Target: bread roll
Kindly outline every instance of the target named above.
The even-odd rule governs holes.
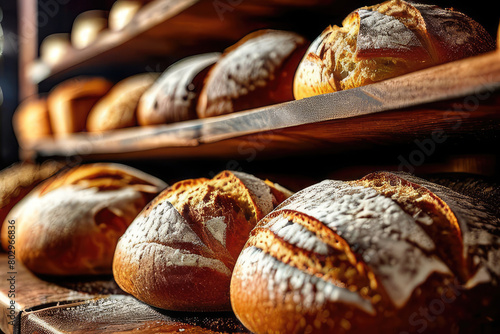
[[[169,67],[153,85],[141,98],[138,109],[138,121],[140,125],[150,125],[170,123],[189,120],[197,118],[196,111],[196,107],[203,82],[210,68],[220,57],[220,53],[209,53],[189,57],[175,63]]]
[[[97,77],[86,77],[82,76],[67,80],[57,85],[48,95],[48,104],[52,130],[56,136],[65,136],[69,134],[85,130],[88,115],[94,104],[108,92],[112,86],[111,82],[103,78]]]
[[[17,108],[13,116],[13,127],[18,141],[21,147],[27,147],[34,143],[40,139],[46,138],[52,136],[52,131],[46,97],[36,96],[24,100]]]
[[[407,174],[395,174],[383,172],[371,174],[358,181],[346,182],[327,180],[300,191],[285,201],[261,221],[253,231],[235,266],[231,283],[231,302],[236,315],[249,330],[256,333],[417,333],[426,332],[447,333],[462,332],[478,332],[471,326],[491,317],[498,317],[500,262],[500,219],[489,213],[480,201]]]
[[[74,168],[42,183],[14,207],[6,218],[15,221],[15,237],[16,257],[29,269],[37,274],[58,275],[110,274],[114,250],[118,239],[137,215],[150,200],[165,187],[165,183],[156,178],[132,168],[116,164],[95,163]],[[6,249],[9,244],[7,223],[4,223],[2,234],[2,246]]]
[[[285,199],[287,195],[272,184],[245,173],[224,171],[211,179],[195,179],[178,182],[164,191],[145,208],[127,230],[118,243],[114,257],[113,270],[115,280],[122,289],[144,302],[159,308],[180,311],[214,311],[230,309],[229,298],[229,286],[231,274],[234,264],[251,230],[259,220],[272,210],[276,205]]]
[[[118,31],[122,29],[130,23],[137,12],[142,6],[147,1],[123,0],[119,0],[114,2],[110,10],[109,15],[109,27],[111,30]]]
[[[87,11],[80,14],[74,20],[71,32],[71,43],[75,49],[81,49],[85,48],[93,43],[97,38],[101,32],[108,28],[108,12],[100,10],[90,10],[92,11]]]
[[[295,71],[308,45],[307,41],[302,37],[292,32],[272,30],[261,30],[248,35],[225,51],[221,58],[209,73],[199,99],[197,112],[199,118],[203,118],[235,112],[293,100],[292,84]]]
[[[67,53],[71,48],[71,44],[69,34],[65,33],[59,33],[50,35],[44,38],[40,45],[40,58],[45,64],[54,65],[58,63],[66,57]]]
[[[400,0],[391,0],[377,5],[361,8],[353,12],[344,19],[342,27],[330,26],[312,43],[296,72],[294,83],[294,95],[296,99],[357,87],[383,80],[421,69],[490,51],[495,47],[495,42],[482,26],[467,16],[459,12],[430,5],[426,5]]]
[[[91,132],[100,132],[134,126],[137,124],[137,119],[136,112],[139,101],[144,92],[151,86],[158,77],[158,73],[144,73],[129,77],[119,82],[101,99],[96,103],[88,115],[87,124],[87,130]]]
[[[1,227],[10,210],[39,183],[57,173],[63,166],[62,164],[55,161],[47,161],[41,164],[33,164],[25,162],[19,162],[1,171],[0,172],[0,230],[1,232]]]

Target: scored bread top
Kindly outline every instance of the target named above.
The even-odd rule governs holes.
[[[154,306],[179,311],[207,311],[224,310],[229,308],[229,285],[232,271],[237,258],[251,230],[259,220],[271,211],[279,202],[273,192],[280,192],[282,198],[287,197],[273,186],[251,175],[240,172],[224,171],[211,179],[201,178],[178,182],[165,190],[150,203],[134,221],[119,242],[114,257],[113,270],[117,283],[126,291],[143,301]]]
[[[246,36],[237,43],[226,50],[218,61],[211,69],[207,77],[198,102],[197,113],[199,118],[210,117],[292,100],[292,83],[296,68],[307,47],[307,40],[293,32],[272,30],[257,30]]]
[[[161,180],[132,168],[116,164],[96,163],[73,168],[50,179],[41,184],[14,207],[6,218],[16,221],[16,247],[18,258],[31,270],[37,273],[52,275],[71,275],[106,274],[110,273],[114,248],[118,239],[148,201],[167,185]],[[2,232],[2,244],[5,249],[8,244],[6,225]]]
[[[485,29],[478,23],[462,13],[447,9],[400,0],[391,0],[373,6],[363,7],[354,11],[343,20],[343,27],[329,26],[322,33],[311,45],[297,70],[294,81],[294,95],[296,99],[362,86],[442,63],[456,60],[493,50],[495,46],[495,42]]]
[[[420,287],[430,284],[446,284],[452,280],[467,290],[482,284],[497,284],[499,275],[500,233],[500,221],[486,210],[479,201],[407,174],[397,173],[373,173],[360,180],[347,182],[327,180],[300,191],[286,200],[260,222],[253,231],[235,266],[231,289],[233,306],[239,318],[252,329],[259,328],[258,321],[251,313],[259,310],[255,303],[284,309],[294,304],[299,315],[321,313],[327,306],[331,313],[332,303],[346,305],[336,309],[336,319],[340,319],[356,309],[370,315],[394,312],[407,306],[411,298],[420,298]],[[292,313],[285,318],[293,326]],[[255,297],[243,290],[253,290]],[[435,293],[433,288],[425,293]]]
[[[404,305],[416,287],[423,283],[432,272],[449,273],[448,269],[438,257],[426,255],[435,250],[436,245],[419,226],[414,224],[413,218],[403,211],[398,205],[375,190],[358,186],[354,187],[342,182],[328,180],[300,192],[285,201],[273,212],[273,216],[282,215],[290,223],[270,230],[279,237],[284,233],[281,229],[289,229],[296,223],[306,228],[296,228],[292,238],[280,238],[285,242],[290,243],[296,248],[308,246],[305,250],[313,253],[318,250],[325,250],[316,254],[327,256],[339,241],[329,243],[328,240],[342,240],[347,247],[346,257],[354,268],[361,261],[369,265],[377,283],[367,284],[366,294],[380,283],[392,302],[397,306]],[[270,227],[260,223],[249,242],[251,246],[261,238],[259,231]],[[308,256],[290,258],[289,265],[300,268],[303,264],[294,262],[309,261]],[[335,284],[335,273],[327,272],[321,275],[325,281],[329,281]],[[273,247],[261,249],[265,252],[272,252]],[[306,217],[300,219],[296,215]],[[336,270],[329,267],[329,271]]]

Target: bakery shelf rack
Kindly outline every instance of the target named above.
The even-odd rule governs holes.
[[[38,84],[46,80],[57,79],[72,71],[85,69],[106,64],[118,64],[145,63],[153,57],[161,58],[166,56],[177,59],[190,54],[213,51],[219,51],[232,44],[251,31],[269,27],[281,29],[290,28],[292,19],[302,10],[312,10],[320,14],[322,6],[327,7],[334,1],[328,0],[296,1],[264,0],[250,1],[234,0],[230,1],[224,0],[156,0],[148,3],[140,9],[129,24],[119,31],[104,30],[92,44],[83,49],[70,49],[61,61],[52,65],[45,63],[38,58],[38,44],[34,35],[28,32],[19,34],[26,37],[20,48],[22,70],[20,74],[21,88],[21,97],[26,97],[36,92]],[[36,22],[36,0],[19,1],[22,14],[28,20]],[[335,8],[343,8],[337,4]],[[31,29],[21,26],[20,28]]]
[[[67,137],[42,140],[30,146],[21,148],[20,155],[22,160],[40,160],[78,157],[87,161],[109,160],[141,162],[147,158],[154,161],[148,167],[166,160],[180,160],[184,166],[193,165],[180,158],[252,160],[255,155],[272,160],[278,167],[263,162],[265,170],[278,170],[281,175],[291,170],[294,177],[316,169],[330,172],[328,164],[321,154],[340,153],[352,150],[352,155],[359,155],[358,150],[368,150],[370,159],[399,145],[405,145],[411,149],[419,148],[415,140],[432,140],[445,146],[452,143],[471,152],[486,152],[486,170],[498,177],[500,133],[500,50],[483,55],[438,66],[368,86],[217,117],[159,126],[129,128],[101,134],[79,133]],[[220,50],[230,45],[250,31],[265,27],[286,28],[291,16],[313,6],[317,15],[322,10],[318,7],[335,2],[339,18],[347,13],[340,8],[354,8],[368,4],[357,0],[343,5],[341,1],[271,0],[248,1],[161,0],[150,4],[137,16],[129,27],[121,31],[103,33],[94,44],[83,50],[71,50],[64,61],[54,66],[41,65],[38,60],[36,36],[19,33],[29,39],[20,45],[20,93],[21,99],[37,92],[39,84],[58,81],[62,77],[102,64],[142,62],[153,56],[171,55],[175,58],[200,52]],[[195,332],[246,332],[232,315],[190,315],[170,313],[149,307],[121,293],[110,276],[97,280],[59,280],[35,276],[18,264],[14,329],[7,322],[10,318],[8,291],[0,290],[0,330],[10,333],[37,330],[44,332],[129,332],[138,330],[142,333],[175,332],[183,330]],[[19,1],[21,15],[30,21],[36,18],[36,0]],[[373,166],[352,166],[358,160],[352,159],[348,176],[373,171]],[[0,280],[7,281],[6,254],[0,254]],[[230,4],[222,19],[214,7],[214,3]],[[295,5],[295,12],[283,16],[283,5]],[[456,169],[470,171],[482,168],[468,165]],[[312,27],[315,36],[322,28]],[[200,165],[197,170],[207,170],[206,165]],[[474,156],[472,164],[482,163]],[[319,27],[325,22],[318,19]],[[457,171],[449,166],[445,170]]]
[[[409,142],[420,136],[431,136],[437,130],[442,131],[448,137],[462,137],[472,134],[494,137],[500,127],[499,93],[500,87],[500,51],[494,51],[487,54],[438,66],[367,86],[227,115],[166,125],[128,128],[99,134],[89,133],[80,133],[60,138],[42,140],[22,150],[23,157],[27,159],[80,156],[84,159],[114,159],[177,158],[181,157],[230,158],[236,156],[248,146],[265,143],[259,154],[273,156],[321,149],[350,148],[360,145],[384,144],[391,145]]]

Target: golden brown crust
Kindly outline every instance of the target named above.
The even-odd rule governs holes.
[[[20,146],[26,147],[40,139],[46,138],[52,136],[52,131],[46,97],[35,97],[24,100],[18,107],[13,116],[13,127]]]
[[[77,77],[65,81],[56,86],[49,94],[47,99],[52,129],[55,135],[62,136],[77,132],[84,131],[86,127],[87,116],[94,105],[100,99],[111,89],[112,83],[104,78],[96,77]]]
[[[292,89],[293,77],[298,64],[307,47],[307,42],[303,37],[291,32],[271,30],[261,30],[248,35],[224,52],[222,57],[210,71],[200,96],[197,109],[198,117],[205,118],[264,106],[288,101],[293,99]]]
[[[482,26],[462,13],[434,6],[417,4],[399,0],[392,0],[377,5],[361,8],[353,12],[344,19],[342,27],[330,26],[313,42],[299,66],[294,81],[294,95],[296,99],[362,86],[442,63],[452,61],[490,51],[494,49],[494,41]]]
[[[220,57],[220,53],[207,53],[186,58],[180,61],[175,63],[165,71],[151,88],[146,91],[140,101],[138,108],[138,121],[140,125],[151,125],[178,122],[197,118],[196,111],[196,107],[203,83],[209,70],[212,66]]]
[[[71,169],[41,184],[32,191],[9,212],[6,220],[15,221],[15,238],[16,256],[27,268],[36,273],[51,275],[73,275],[110,274],[113,254],[118,239],[142,208],[162,189],[166,186],[162,181],[132,168],[116,164],[90,164]],[[6,223],[4,223],[2,234],[2,245],[6,250],[10,244]]]
[[[115,84],[107,94],[94,105],[88,116],[87,123],[87,130],[91,132],[100,132],[129,127],[137,125],[137,121],[136,112],[139,101],[144,92],[151,86],[158,77],[158,73],[145,73],[129,77]]]
[[[210,179],[195,179],[178,182],[161,193],[137,218],[118,243],[113,264],[113,270],[116,282],[125,290],[144,302],[157,307],[180,311],[213,311],[229,309],[229,287],[232,269],[241,249],[246,241],[250,231],[261,218],[273,209],[277,202],[270,187],[260,179],[244,173],[225,171]]]
[[[382,173],[371,174],[360,180],[345,182],[327,180],[297,193],[282,203],[255,227],[235,266],[231,282],[231,303],[236,315],[249,330],[256,333],[284,333],[297,332],[320,333],[369,333],[417,332],[425,329],[432,332],[450,332],[453,324],[473,328],[482,320],[473,319],[479,314],[490,316],[500,294],[497,284],[500,274],[497,269],[500,250],[500,220],[487,212],[480,202],[407,174]],[[432,318],[424,318],[423,312],[430,312]]]

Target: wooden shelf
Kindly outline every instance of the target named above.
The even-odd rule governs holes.
[[[136,331],[143,333],[176,333],[184,331],[192,333],[248,333],[232,312],[202,313],[175,312],[157,309],[149,306],[122,291],[110,276],[61,278],[49,277],[40,278],[36,276],[19,263],[15,263],[15,271],[9,270],[7,254],[0,252],[0,332],[11,334],[20,333],[117,333]],[[13,278],[12,289],[8,279]],[[11,311],[11,300],[15,305]],[[16,297],[12,296],[13,290]]]
[[[231,158],[241,156],[243,151],[258,148],[260,154],[275,155],[331,148],[344,149],[354,148],[359,145],[392,145],[411,142],[417,138],[432,136],[436,131],[445,135],[447,140],[471,135],[485,138],[498,136],[500,129],[500,51],[495,51],[487,54],[442,65],[363,87],[228,115],[167,125],[129,128],[101,134],[81,133],[59,139],[42,140],[30,147],[25,147],[21,153],[24,158],[37,158],[78,156],[84,159],[122,159],[190,157]]]
[[[52,66],[36,59],[30,66],[29,77],[32,83],[37,84],[47,79],[57,77],[72,70],[108,64],[136,64],[145,62],[153,57],[172,57],[177,58],[196,53],[222,50],[252,31],[268,27],[288,28],[294,22],[288,23],[286,15],[279,15],[285,8],[290,12],[292,8],[296,11],[300,8],[312,8],[319,4],[329,4],[330,0],[307,1],[303,0],[293,1],[293,6],[280,0],[260,1],[220,2],[201,0],[157,0],[145,5],[125,28],[119,31],[107,30],[101,33],[96,41],[84,49],[71,49],[62,61]]]

